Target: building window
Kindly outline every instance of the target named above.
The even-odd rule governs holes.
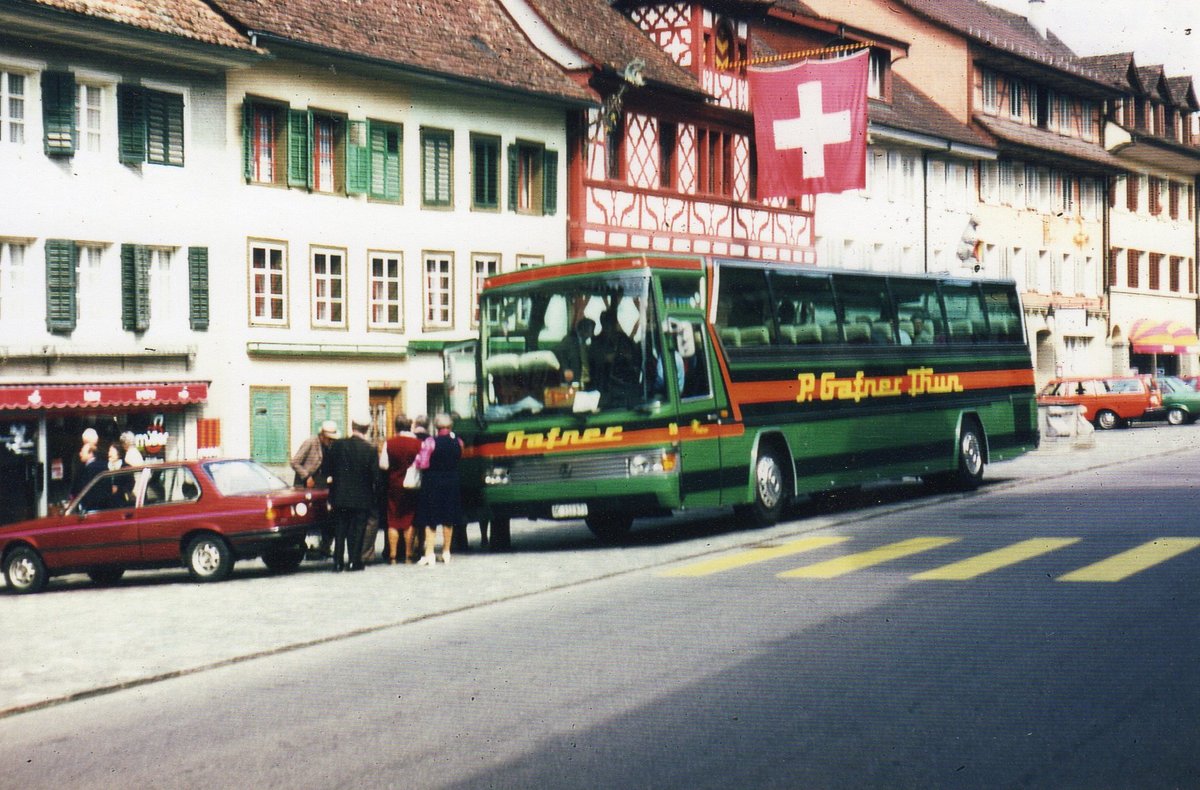
[[[499,208],[500,164],[500,139],[496,137],[472,134],[471,139],[472,163],[472,209],[495,210]]]
[[[1177,293],[1181,293],[1181,274],[1182,258],[1178,256],[1171,256],[1169,262],[1169,288],[1171,292]]]
[[[165,165],[180,166],[184,165],[184,103],[182,95],[123,85],[118,88],[118,117],[120,161],[130,164],[145,162]]]
[[[1179,218],[1180,185],[1174,181],[1168,182],[1168,212],[1170,219],[1175,220]]]
[[[428,129],[422,128],[421,133],[422,169],[422,204],[428,207],[451,207],[453,203],[452,178],[453,132],[448,130]]]
[[[1068,175],[1062,174],[1057,181],[1058,190],[1059,194],[1058,207],[1062,214],[1069,217],[1074,216],[1076,212],[1075,191],[1075,179]]]
[[[112,328],[113,314],[108,297],[113,291],[104,262],[105,245],[82,243],[76,243],[76,330],[82,338],[108,332]]]
[[[509,208],[519,213],[534,214],[554,214],[557,207],[557,152],[547,150],[542,145],[521,142],[508,147],[509,170]]]
[[[453,257],[451,253],[441,252],[427,252],[424,256],[425,307],[424,314],[424,327],[432,329],[452,328],[453,324]]]
[[[146,245],[121,244],[121,313],[122,327],[126,332],[144,333],[150,326],[151,281],[151,270],[154,257],[152,249]]]
[[[329,328],[342,328],[346,327],[345,310],[345,268],[343,251],[323,248],[314,248],[311,253],[312,323],[314,327]]]
[[[0,321],[10,322],[18,321],[27,315],[26,304],[25,258],[28,246],[22,242],[0,241]]]
[[[1141,176],[1134,174],[1130,174],[1126,179],[1126,207],[1129,212],[1137,213],[1139,204],[1139,188]]]
[[[209,319],[208,247],[188,247],[188,288],[189,322],[191,329],[199,331],[208,329]]]
[[[311,124],[312,135],[311,148],[312,188],[318,192],[331,193],[341,191],[341,170],[340,163],[345,160],[340,154],[342,143],[342,129],[344,125],[341,119],[332,116],[313,114]]]
[[[1081,120],[1080,134],[1083,140],[1092,142],[1096,142],[1096,106],[1094,102],[1084,100],[1080,102]]]
[[[167,325],[175,318],[181,319],[184,314],[182,308],[184,301],[182,293],[183,280],[175,274],[174,250],[170,248],[155,247],[150,249],[150,281],[149,285],[150,295],[149,302],[150,320],[157,326]]]
[[[997,77],[995,73],[986,71],[982,72],[982,105],[985,112],[992,114],[996,114],[999,110]]]
[[[1110,288],[1119,286],[1118,280],[1119,266],[1122,249],[1114,247],[1109,249],[1108,272],[1108,285]]]
[[[244,177],[252,183],[283,185],[287,184],[287,149],[288,133],[286,108],[277,104],[255,102],[248,100],[244,105],[243,130]]]
[[[286,245],[255,242],[250,245],[251,307],[251,324],[261,325],[287,326],[287,292]]]
[[[101,152],[103,121],[103,88],[99,85],[84,83],[77,83],[75,117],[78,125],[77,132],[78,150],[92,153]]]
[[[403,328],[402,293],[402,257],[400,253],[373,252],[368,254],[370,271],[369,280],[369,327],[373,329],[397,330]]]
[[[486,278],[500,273],[500,254],[473,254],[472,259],[473,272],[472,277],[472,325],[477,326],[480,319],[480,298]]]
[[[1162,189],[1163,181],[1161,178],[1150,176],[1148,179],[1148,203],[1149,213],[1153,216],[1159,216],[1162,212]]]
[[[869,56],[869,64],[867,91],[868,97],[884,101],[887,97],[887,84],[886,79],[889,63],[890,53],[885,50],[871,49]]]
[[[659,126],[659,187],[666,189],[672,188],[675,184],[678,126],[673,123],[661,122]]]
[[[732,194],[733,181],[732,162],[732,148],[730,135],[714,130],[699,129],[697,136],[697,149],[700,192],[715,195],[728,196]]]
[[[26,116],[26,75],[4,71],[0,71],[0,142],[6,142],[20,144],[25,142]]]
[[[1161,264],[1164,256],[1160,253],[1148,253],[1148,288],[1151,290],[1159,290],[1161,287]]]
[[[522,255],[520,254],[515,257],[517,270],[520,270],[544,264],[545,261],[544,256],[536,255]]]
[[[76,327],[76,300],[78,248],[72,240],[48,239],[45,242],[46,270],[46,323],[48,332],[70,334]]]
[[[370,198],[392,201],[400,201],[402,193],[402,127],[396,124],[368,121],[370,149]]]
[[[1020,80],[1012,79],[1009,84],[1009,116],[1015,120],[1022,120],[1024,115],[1024,105],[1026,93],[1025,85]]]
[[[605,157],[606,177],[610,180],[622,180],[624,176],[625,119],[623,114],[618,113],[617,117],[613,118],[611,124],[607,126],[605,142]]]

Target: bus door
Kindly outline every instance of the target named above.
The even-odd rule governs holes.
[[[703,317],[698,313],[694,315],[670,316],[666,323],[668,352],[665,357],[672,361],[673,391],[676,395],[677,417],[674,430],[678,438],[680,450],[680,498],[685,507],[715,506],[721,504],[720,405],[717,401],[713,373],[715,369],[711,348],[705,333]]]

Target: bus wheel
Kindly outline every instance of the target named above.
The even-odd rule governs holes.
[[[492,552],[506,552],[511,550],[511,521],[509,517],[494,517],[490,520],[488,548]]]
[[[978,487],[982,480],[984,469],[984,447],[980,429],[973,422],[964,422],[959,440],[958,465],[954,478],[955,485],[962,489],[972,489]]]
[[[777,522],[781,516],[786,500],[785,486],[786,476],[774,450],[769,447],[762,447],[759,452],[754,468],[754,500],[752,504],[738,507],[735,511],[740,516],[749,518],[757,525],[768,526]]]
[[[589,515],[586,519],[586,523],[590,531],[603,543],[617,543],[627,536],[632,526],[633,518],[630,514],[616,513]]]

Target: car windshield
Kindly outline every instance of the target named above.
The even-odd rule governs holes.
[[[1184,392],[1192,389],[1183,380],[1177,377],[1168,376],[1158,378],[1158,383],[1159,387],[1163,392],[1170,393]]]
[[[287,483],[276,476],[258,462],[250,460],[229,460],[204,463],[204,468],[218,490],[224,496],[267,493],[284,490],[291,488]]]
[[[647,275],[641,274],[622,274],[582,279],[557,280],[484,294],[482,309],[484,327],[482,355],[484,416],[491,421],[527,417],[548,411],[593,412],[633,408],[665,396],[656,332],[646,330],[655,326]]]

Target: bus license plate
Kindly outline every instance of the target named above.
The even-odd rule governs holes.
[[[551,514],[552,518],[559,519],[584,518],[588,515],[588,507],[586,503],[567,503],[563,504],[553,504],[551,507]]]

